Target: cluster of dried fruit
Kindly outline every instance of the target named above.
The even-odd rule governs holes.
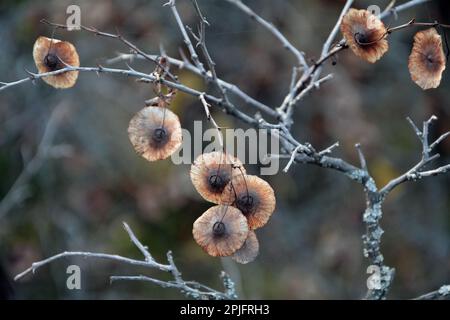
[[[191,178],[196,189],[206,200],[218,204],[208,210],[194,223],[193,234],[196,241],[210,256],[232,256],[237,262],[247,263],[255,259],[259,251],[259,244],[254,230],[263,226],[267,223],[275,208],[275,198],[274,191],[267,182],[257,176],[247,175],[242,163],[237,159],[223,152],[213,152],[200,155],[192,165]],[[129,138],[136,152],[148,161],[155,161],[165,159],[172,155],[182,144],[182,133],[179,118],[168,107],[176,92],[169,88],[167,94],[162,93],[161,83],[156,83],[156,90],[157,96],[148,102],[146,107],[138,112],[130,121],[128,129]],[[74,46],[68,42],[43,37],[39,37],[35,43],[33,51],[33,56],[39,73],[45,73],[59,70],[69,66],[79,67],[79,57]],[[75,83],[78,76],[78,71],[70,71],[44,77],[44,81],[55,88],[71,88]],[[154,72],[156,77],[162,77],[168,67],[166,59],[162,58]]]
[[[195,161],[191,168],[190,176],[194,186],[203,198],[217,205],[209,209],[195,221],[193,228],[193,236],[197,243],[211,256],[231,256],[236,261],[244,264],[253,261],[259,253],[259,244],[254,230],[263,226],[267,223],[275,209],[275,198],[274,191],[267,182],[257,176],[247,175],[243,164],[236,158],[224,152],[212,152],[200,155]],[[161,160],[168,157],[179,148],[182,142],[182,135],[180,123],[178,117],[166,107],[174,94],[163,96],[159,93],[158,97],[153,101],[152,105],[141,110],[131,119],[128,130],[130,140],[136,152],[149,161]]]
[[[193,227],[193,236],[197,243],[211,256],[230,256],[237,262],[245,264],[254,260],[259,253],[259,244],[254,230],[264,226],[269,220],[275,209],[276,201],[274,191],[266,181],[254,175],[248,175],[241,161],[227,153],[218,151],[200,155],[192,165],[190,174],[192,182],[198,192],[204,199],[217,205],[210,208],[195,221]]]
[[[213,152],[200,155],[193,164],[191,170],[191,179],[198,192],[207,200],[218,205],[209,209],[195,221],[193,228],[194,239],[210,256],[230,256],[239,263],[248,263],[258,255],[259,245],[254,230],[263,226],[267,223],[275,209],[275,198],[274,191],[267,182],[257,176],[247,175],[241,161],[224,152]],[[170,89],[166,95],[162,94],[161,83],[156,83],[157,97],[131,119],[128,130],[130,140],[137,153],[149,161],[166,159],[178,149],[182,142],[182,134],[180,122],[177,116],[167,108],[176,92]],[[341,29],[347,44],[357,56],[373,64],[388,51],[389,45],[386,37],[396,28],[386,28],[382,21],[367,10],[350,9],[343,19]],[[414,43],[409,60],[409,71],[414,82],[424,89],[435,88],[439,86],[446,63],[441,37],[434,27],[427,30],[418,32],[414,38]],[[74,46],[68,42],[42,37],[38,37],[33,49],[33,56],[39,73],[56,71],[68,66],[79,67],[79,58]],[[70,88],[75,84],[79,71],[70,71],[44,77],[44,81],[55,88]],[[163,77],[168,68],[166,59],[161,58],[154,73],[156,77]]]
[[[348,13],[344,16],[341,26],[341,31],[347,43],[353,52],[359,57],[369,62],[374,63],[378,60],[388,51],[389,47],[387,37],[393,30],[398,28],[386,28],[381,20],[367,10],[362,10],[350,9]],[[446,67],[446,59],[443,48],[442,39],[435,27],[416,33],[413,46],[412,51],[409,57],[409,70],[412,80],[423,89],[437,88],[441,82],[442,74]],[[414,19],[405,26],[414,25]]]

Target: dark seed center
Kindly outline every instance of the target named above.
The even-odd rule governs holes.
[[[439,57],[438,59],[432,52],[428,52],[424,54],[424,59],[423,61],[427,68],[430,72],[434,72],[438,70],[440,67]]]
[[[354,34],[354,36],[357,43],[360,44],[364,44],[369,42],[366,35],[362,33],[358,32]]]
[[[162,128],[158,128],[153,131],[152,139],[157,143],[160,144],[166,141],[168,136],[166,129],[161,127]]]
[[[51,53],[50,53],[46,55],[44,59],[44,62],[47,67],[53,71],[57,69],[59,61],[59,59],[55,54]]]
[[[255,200],[252,195],[248,195],[246,194],[239,197],[236,204],[239,209],[245,214],[247,214],[251,212],[254,206]]]
[[[215,222],[213,226],[213,232],[214,236],[221,236],[225,234],[225,232],[226,228],[224,223],[220,221],[216,222]]]
[[[209,177],[209,182],[211,187],[216,190],[221,189],[223,189],[224,185],[224,179],[217,173],[218,174],[214,174]]]

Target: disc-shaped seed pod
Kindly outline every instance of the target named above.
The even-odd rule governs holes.
[[[386,39],[387,31],[382,21],[377,16],[366,10],[359,10],[351,8],[345,15],[341,24],[341,31],[347,43],[353,52],[359,57],[371,63],[374,63],[382,57],[387,52],[389,47],[388,42]]]
[[[238,175],[233,177],[229,185],[225,189],[222,199],[232,199],[225,204],[231,204],[239,209],[246,217],[248,221],[249,227],[252,230],[262,227],[267,223],[274,211],[276,203],[275,195],[273,189],[265,180],[253,175]]]
[[[247,238],[249,231],[247,221],[243,214],[236,208],[225,205],[218,205],[210,208],[195,221],[193,227],[193,236],[196,242],[210,255],[215,257],[220,256],[230,256],[240,248],[241,248]]]
[[[39,73],[45,73],[59,70],[68,66],[79,67],[79,57],[75,47],[69,42],[40,36],[36,41],[33,48],[33,57]],[[56,88],[69,88],[75,85],[78,75],[78,71],[69,71],[60,74],[43,77],[43,80],[48,84]]]
[[[128,129],[129,138],[136,152],[149,161],[153,161],[165,159],[177,150],[182,145],[182,132],[180,122],[177,115],[168,109],[161,107],[146,107],[137,113],[130,121]]]
[[[225,187],[233,176],[241,174],[241,172],[245,173],[245,168],[240,160],[224,152],[218,151],[216,152],[204,153],[197,157],[191,167],[190,175],[192,183],[201,196],[206,200],[217,204],[222,203],[222,194]]]
[[[409,59],[409,70],[413,81],[424,90],[433,88],[437,88],[440,84],[442,78],[442,74],[446,67],[446,60],[442,44],[442,39],[434,27],[433,28],[416,33],[412,50]]]
[[[241,248],[235,252],[232,256],[232,259],[239,263],[244,264],[246,264],[255,260],[259,253],[259,243],[255,232],[250,230],[247,238]]]

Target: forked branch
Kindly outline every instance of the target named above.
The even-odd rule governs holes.
[[[308,143],[303,143],[293,137],[290,127],[293,122],[293,107],[297,104],[311,91],[332,78],[332,74],[321,77],[323,64],[348,47],[343,39],[334,44],[342,18],[352,5],[353,0],[347,0],[336,23],[324,43],[318,60],[309,66],[303,54],[272,24],[261,17],[239,0],[227,0],[256,21],[277,38],[287,50],[297,58],[296,64],[292,69],[292,79],[289,91],[279,108],[274,109],[252,98],[236,86],[220,79],[215,71],[215,64],[207,49],[205,37],[206,19],[202,14],[196,1],[192,0],[200,21],[198,33],[195,33],[184,25],[176,7],[176,0],[170,0],[167,4],[174,17],[190,56],[179,59],[167,57],[168,61],[180,69],[184,68],[209,82],[213,82],[220,96],[202,92],[180,83],[176,77],[166,70],[167,78],[157,78],[153,75],[131,69],[118,69],[101,67],[69,67],[44,74],[29,73],[28,77],[14,82],[0,83],[0,91],[26,82],[69,71],[121,74],[135,78],[141,82],[158,83],[195,97],[199,99],[207,117],[219,132],[220,128],[211,116],[210,107],[216,107],[245,123],[261,128],[271,128],[270,132],[278,138],[284,150],[278,157],[289,159],[285,172],[295,163],[306,163],[338,171],[362,185],[366,194],[367,206],[362,218],[367,230],[363,236],[364,254],[372,265],[379,267],[379,285],[369,289],[366,296],[370,299],[384,299],[388,293],[394,276],[394,269],[386,265],[381,250],[381,237],[383,233],[380,225],[383,201],[394,188],[405,181],[412,181],[446,172],[450,169],[449,165],[426,171],[424,167],[439,156],[432,153],[436,146],[449,136],[450,132],[444,134],[433,142],[429,142],[429,126],[435,117],[425,121],[421,131],[410,121],[422,144],[422,157],[420,162],[407,172],[379,189],[370,173],[361,146],[356,145],[361,165],[356,166],[340,158],[330,156],[339,143],[336,143],[322,151],[318,151]],[[36,263],[15,278],[18,279],[55,260],[70,256],[78,256],[119,261],[126,264],[142,266],[171,273],[173,277],[173,281],[163,281],[143,275],[123,276],[112,276],[110,280],[148,281],[164,287],[177,288],[189,297],[198,298],[228,299],[236,297],[233,283],[227,276],[223,277],[225,292],[219,292],[199,283],[183,280],[169,251],[167,258],[169,263],[162,264],[155,261],[146,247],[141,244],[128,226],[124,224],[131,240],[144,256],[144,260],[136,260],[116,255],[86,252],[65,252]],[[159,65],[159,56],[147,54],[118,34],[108,34],[89,27],[82,27],[83,30],[102,36],[118,39],[131,49],[131,54],[121,54],[109,62],[126,61],[136,57],[150,61]],[[232,103],[228,97],[227,93],[232,93],[242,101],[279,122],[269,123],[260,114],[250,115],[242,112],[239,104]],[[391,7],[382,13],[382,18],[430,0],[412,0],[396,7]],[[448,296],[448,289],[446,285],[436,292],[422,296],[432,298]],[[200,59],[197,48],[199,48],[205,60],[205,65]],[[65,28],[65,26],[43,21],[55,27]],[[192,42],[191,37],[196,41],[196,45]]]
[[[144,260],[138,260],[113,254],[86,252],[73,252],[71,251],[58,254],[41,261],[35,262],[27,269],[14,278],[15,281],[19,280],[29,274],[34,273],[42,267],[57,260],[68,257],[80,257],[94,259],[103,259],[129,265],[145,267],[149,269],[154,269],[172,274],[173,280],[166,281],[143,275],[125,276],[110,276],[111,282],[122,280],[134,281],[137,280],[150,282],[155,284],[164,288],[175,288],[188,297],[196,299],[209,300],[237,299],[233,281],[223,271],[220,276],[224,286],[224,291],[222,292],[211,288],[195,281],[185,281],[182,277],[180,272],[175,264],[171,251],[167,252],[167,264],[157,262],[152,256],[148,250],[138,239],[128,225],[124,221],[123,225],[129,237],[132,242],[144,256]]]

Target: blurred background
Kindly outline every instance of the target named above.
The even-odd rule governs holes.
[[[276,191],[277,208],[269,224],[257,232],[260,242],[260,255],[254,262],[243,266],[226,259],[216,259],[205,254],[192,238],[191,228],[195,219],[211,206],[196,193],[189,179],[189,165],[174,166],[170,160],[150,163],[135,154],[127,135],[128,122],[153,94],[151,87],[125,77],[105,74],[81,73],[74,89],[56,90],[40,81],[17,86],[0,93],[0,298],[91,299],[147,299],[184,298],[179,292],[145,283],[109,283],[109,275],[145,274],[167,280],[169,275],[104,261],[72,258],[58,261],[14,284],[11,278],[35,261],[66,250],[83,250],[141,257],[121,226],[126,220],[158,260],[165,261],[166,250],[173,250],[176,263],[186,279],[198,280],[216,288],[222,288],[218,275],[223,268],[236,280],[241,298],[297,299],[359,299],[365,294],[368,262],[362,255],[362,213],[366,207],[362,188],[339,173],[306,165],[294,165],[289,172],[265,177]],[[335,78],[308,97],[296,108],[294,134],[302,141],[310,141],[318,150],[340,140],[334,155],[358,164],[354,144],[360,141],[366,154],[370,170],[380,187],[418,162],[422,147],[405,119],[408,115],[419,124],[434,114],[440,118],[432,128],[431,138],[450,130],[450,83],[447,71],[439,88],[425,92],[411,81],[407,67],[415,29],[408,29],[390,36],[390,51],[375,65],[363,62],[348,50],[338,55],[337,66],[327,65],[325,72],[334,72]],[[24,1],[2,0],[0,4],[0,82],[26,77],[25,69],[35,71],[31,48],[39,35],[51,37],[52,29],[38,22],[43,18],[60,23],[65,23],[67,5],[80,5],[82,24],[110,32],[119,31],[147,52],[157,54],[161,44],[170,56],[178,57],[183,43],[170,10],[160,0],[144,1]],[[450,175],[445,175],[402,185],[391,194],[384,205],[382,249],[387,265],[397,268],[390,298],[411,298],[435,289],[450,281]],[[239,86],[253,97],[273,107],[278,107],[287,92],[294,59],[270,34],[236,8],[221,0],[198,0],[211,25],[207,30],[207,43],[220,77]],[[244,2],[277,26],[310,59],[316,59],[345,2],[340,0],[250,0]],[[54,37],[72,42],[77,48],[82,66],[94,66],[128,50],[120,42],[86,33],[57,30]],[[450,23],[450,2],[434,1],[399,14],[398,20],[386,20],[389,25],[398,25],[415,17],[419,20]],[[206,120],[199,101],[180,93],[172,105],[184,128],[190,129],[194,120]],[[67,290],[66,285],[66,266],[77,263],[82,268],[82,290]],[[189,0],[177,0],[178,8],[185,24],[195,27],[198,19]],[[175,70],[184,84],[207,91],[204,81],[188,72]],[[224,126],[246,128],[243,124],[215,110],[215,121]],[[450,161],[450,138],[437,148],[442,157],[434,165],[444,165]],[[373,3],[386,8],[388,0],[357,0],[354,7],[366,8]],[[155,66],[135,59],[131,67],[150,73]],[[258,167],[249,166],[248,171],[258,173]]]

